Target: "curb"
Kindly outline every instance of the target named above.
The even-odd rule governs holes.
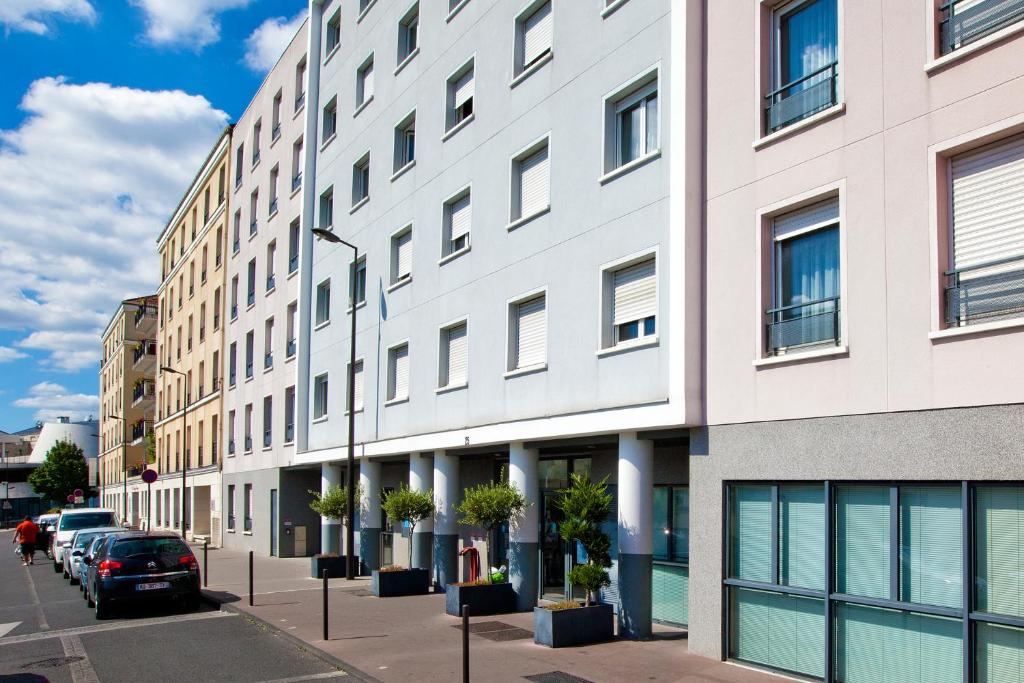
[[[252,613],[207,593],[207,590],[201,590],[201,599],[212,607],[242,616],[264,627],[272,630],[280,637],[294,646],[307,652],[331,666],[343,671],[357,681],[364,683],[383,683],[382,681],[364,672],[308,642],[289,633]]]

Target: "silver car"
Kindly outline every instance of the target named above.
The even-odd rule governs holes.
[[[70,541],[63,544],[63,552],[66,559],[69,578],[72,585],[80,582],[83,576],[82,570],[84,566],[81,561],[87,549],[94,539],[101,537],[111,532],[122,531],[117,527],[105,526],[76,530]]]

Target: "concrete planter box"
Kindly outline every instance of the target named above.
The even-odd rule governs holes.
[[[446,613],[455,616],[461,616],[461,605],[468,605],[470,610],[470,616],[477,616],[512,613],[516,612],[516,594],[510,583],[498,583],[470,586],[462,586],[451,584],[446,585]]]
[[[372,573],[372,590],[375,597],[392,597],[428,594],[430,584],[430,570],[414,568],[397,571],[390,571],[382,572],[375,569]]]
[[[346,556],[330,557],[323,557],[313,556],[311,559],[311,574],[312,578],[323,579],[323,570],[328,570],[328,578],[344,578],[346,574]],[[361,569],[358,556],[356,559],[356,574],[361,575]]]
[[[614,611],[612,605],[600,604],[575,609],[551,610],[540,607],[534,607],[534,643],[554,648],[584,645],[612,640],[614,636]]]

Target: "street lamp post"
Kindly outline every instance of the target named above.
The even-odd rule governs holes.
[[[189,379],[187,374],[182,372],[165,366],[161,366],[161,371],[179,375],[184,378],[185,395],[182,412],[182,430],[185,435],[185,439],[189,441],[186,445],[182,466],[181,495],[181,527],[182,537],[185,538],[187,525],[186,506],[186,477],[188,466],[190,441],[187,429],[187,413],[190,397]]]
[[[358,247],[341,239],[331,231],[321,228],[313,228],[312,233],[318,238],[329,242],[346,246],[353,250],[353,266],[350,279],[351,330],[350,337],[350,360],[348,378],[348,438],[346,476],[347,499],[346,514],[347,521],[346,530],[346,580],[355,580],[354,537],[355,509],[354,458],[355,414],[354,398],[355,392],[356,332],[355,274],[359,256]]]
[[[109,418],[120,420],[122,425],[122,450],[123,480],[123,513],[121,521],[122,525],[128,519],[127,508],[128,493],[127,486],[127,443],[126,439],[127,433],[125,417],[111,414]],[[127,397],[124,398],[126,403]]]

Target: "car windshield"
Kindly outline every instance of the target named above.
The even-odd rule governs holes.
[[[191,553],[190,549],[179,538],[163,537],[140,537],[123,539],[115,542],[109,554],[111,558],[125,558],[166,555],[180,555]]]
[[[90,533],[79,533],[76,537],[74,545],[74,549],[82,549],[88,546],[93,539],[103,534],[99,532],[92,532]]]
[[[77,530],[91,527],[112,526],[116,526],[116,520],[113,512],[97,512],[93,513],[86,513],[62,516],[60,522],[60,531],[73,530]]]

